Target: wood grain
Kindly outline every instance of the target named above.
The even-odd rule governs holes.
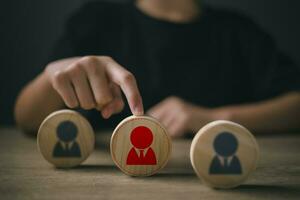
[[[36,139],[25,137],[22,132],[13,127],[2,128],[0,130],[0,198],[7,200],[56,200],[60,199],[69,200],[78,200],[82,199],[95,200],[103,199],[108,200],[146,200],[159,199],[168,200],[197,199],[222,200],[226,199],[249,200],[280,200],[284,199],[299,200],[300,192],[300,134],[286,134],[258,136],[257,140],[260,147],[260,159],[257,168],[240,187],[230,190],[213,190],[204,185],[194,172],[190,163],[189,154],[191,140],[187,139],[172,140],[172,154],[166,167],[151,177],[135,177],[125,176],[114,164],[111,158],[109,150],[111,131],[96,133],[96,148],[89,158],[78,167],[67,169],[57,169],[48,164],[37,150]]]
[[[201,129],[199,131],[194,138],[190,150],[190,154],[192,166],[199,177],[204,183],[211,187],[220,188],[232,188],[242,184],[256,168],[258,162],[259,150],[257,143],[253,135],[245,128],[238,124],[227,121],[216,121],[206,125]],[[234,138],[236,142],[236,149],[233,154],[225,158],[231,161],[235,158],[241,171],[233,173],[227,174],[221,171],[218,174],[210,173],[210,170],[213,164],[213,160],[215,159],[220,162],[220,169],[224,168],[224,157],[215,151],[214,141],[219,135],[224,133]],[[234,144],[229,144],[230,141],[225,141],[219,145],[225,150],[229,149]]]
[[[37,138],[37,142],[40,152],[47,161],[57,167],[73,167],[78,165],[84,161],[91,154],[94,149],[95,140],[94,136],[94,132],[91,126],[87,120],[77,112],[69,110],[61,110],[51,114],[44,120],[39,129]],[[61,141],[61,140],[58,136],[58,129],[59,125],[64,122],[69,122],[75,125],[77,135],[73,140],[69,142],[68,146],[66,146],[66,142]],[[61,147],[62,152],[72,148],[73,147],[78,147],[76,149],[79,155],[73,156],[55,156],[54,152],[57,147]],[[62,130],[65,132],[62,132],[63,136],[66,137],[70,134],[70,130]]]

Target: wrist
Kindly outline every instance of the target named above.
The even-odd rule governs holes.
[[[50,99],[51,97],[53,102],[57,102],[57,104],[62,105],[59,107],[64,107],[65,105],[63,100],[57,91],[53,86],[52,81],[51,83],[51,78],[47,70],[46,68],[39,76],[38,79],[41,79],[40,84],[42,88],[43,86],[43,91],[47,91],[46,92]]]
[[[206,108],[201,107],[193,105],[191,108],[191,115],[189,121],[189,131],[194,133],[198,132],[200,128],[213,121],[214,121],[214,112],[213,114],[212,109]]]
[[[232,113],[229,109],[221,108],[214,108],[212,109],[211,110],[211,117],[212,121],[220,120],[224,120],[231,121],[233,120]]]
[[[211,122],[218,120],[223,120],[232,121],[232,114],[230,111],[230,110],[222,108],[204,108],[196,106],[194,106],[190,109],[192,109],[190,118],[189,122],[189,131],[193,132],[194,133],[198,132],[200,128]]]

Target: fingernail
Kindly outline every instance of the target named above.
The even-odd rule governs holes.
[[[107,119],[111,116],[111,112],[110,109],[106,108],[107,109],[102,110],[102,116],[106,119]]]
[[[134,110],[134,115],[141,116],[139,115],[144,115],[144,112],[143,107],[142,107],[138,106],[140,107],[135,107]]]

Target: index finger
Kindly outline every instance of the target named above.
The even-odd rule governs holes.
[[[142,115],[144,114],[144,110],[142,100],[142,98],[139,91],[136,80],[133,74],[128,71],[117,63],[113,61],[109,62],[106,66],[107,70],[106,70],[109,77],[113,82],[120,86],[125,95],[129,105],[132,113],[135,115]]]

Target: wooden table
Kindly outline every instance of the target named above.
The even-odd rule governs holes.
[[[82,166],[70,170],[55,169],[44,160],[37,150],[36,140],[25,136],[19,131],[13,128],[2,128],[0,131],[0,198],[5,200],[10,199],[65,199],[63,200],[85,199],[89,200],[96,199],[119,199],[123,200],[128,199],[132,200],[135,199],[143,200],[152,199],[178,199],[182,200],[193,199],[236,199],[240,200],[247,199],[300,199],[300,134],[288,135],[262,136],[257,139],[261,149],[261,156],[258,168],[245,184],[235,189],[229,190],[214,190],[204,186],[194,173],[191,167],[189,159],[189,147],[192,140],[179,140],[173,141],[173,151],[170,162],[165,169],[158,174],[151,177],[137,178],[129,177],[120,172],[114,165],[110,157],[109,150],[109,134],[97,134],[97,149]]]

